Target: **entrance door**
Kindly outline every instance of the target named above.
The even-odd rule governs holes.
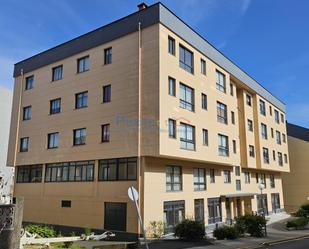
[[[261,194],[263,195],[258,195],[257,197],[258,213],[261,214],[265,213],[265,215],[268,215],[268,211],[267,196],[266,194]]]
[[[104,225],[104,229],[108,230],[121,231],[126,231],[126,221],[127,207],[127,203],[110,203],[106,202],[105,205]]]
[[[232,224],[232,220],[231,211],[230,199],[228,198],[227,197],[225,201],[226,211],[226,220],[227,224]]]
[[[195,220],[198,221],[203,224],[205,223],[204,220],[204,199],[196,199],[194,200],[195,208]]]
[[[279,213],[281,211],[280,206],[280,198],[278,193],[273,193],[275,194],[271,194],[272,204],[272,209],[273,213]]]
[[[237,213],[237,217],[240,217],[241,215],[241,202],[240,198],[238,198],[236,199]]]

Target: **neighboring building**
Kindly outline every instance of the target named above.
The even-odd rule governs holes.
[[[289,155],[290,173],[286,174],[283,174],[283,191],[285,203],[285,208],[287,212],[296,212],[301,205],[309,203],[309,153],[309,129],[299,126],[293,124],[287,123],[287,130],[289,151]]]
[[[208,226],[227,221],[240,214],[262,211],[263,203],[267,206],[267,213],[280,212],[284,207],[281,178],[282,172],[289,172],[289,163],[282,158],[288,158],[284,104],[208,43],[162,4],[158,3],[149,7],[141,6],[141,10],[110,24],[25,60],[16,64],[14,72],[15,81],[12,122],[9,147],[8,164],[17,167],[15,196],[25,196],[24,220],[29,221],[79,227],[89,226],[93,228],[115,230],[135,233],[139,230],[134,206],[127,196],[128,186],[136,187],[140,194],[140,206],[146,227],[152,221],[165,220],[166,232],[170,232],[175,224],[186,216],[201,220]],[[257,185],[261,182],[267,184],[262,196]]]
[[[6,201],[12,192],[13,176],[13,169],[15,168],[10,167],[6,167],[6,163],[8,144],[10,127],[10,123],[12,103],[12,95],[13,95],[12,91],[4,87],[0,86],[0,115],[1,119],[0,124],[0,179],[1,177],[0,186],[0,203]]]

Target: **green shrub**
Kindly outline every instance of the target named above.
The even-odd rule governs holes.
[[[223,226],[216,228],[213,233],[213,236],[219,240],[227,239],[232,240],[238,238],[238,232],[236,228],[237,227],[231,226]]]
[[[239,233],[241,234],[248,233],[253,237],[260,237],[264,236],[264,227],[266,226],[266,222],[265,218],[259,215],[245,215],[236,218],[236,227]]]
[[[52,226],[42,225],[30,224],[25,227],[25,230],[33,234],[34,233],[44,238],[57,237],[57,233]]]
[[[301,229],[305,227],[308,223],[308,219],[304,217],[301,217],[294,219],[287,222],[286,227],[289,228]]]
[[[90,236],[91,234],[91,229],[89,227],[85,227],[84,230],[84,232],[86,236]]]
[[[179,237],[179,238],[184,240],[191,241],[202,240],[205,234],[205,229],[204,224],[201,223],[197,221],[186,219],[185,219],[175,227],[175,236]]]
[[[304,204],[306,205],[302,205],[298,210],[296,213],[296,216],[299,217],[307,217],[308,219],[309,215],[309,204]]]

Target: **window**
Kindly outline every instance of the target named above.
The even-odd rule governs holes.
[[[202,130],[203,134],[203,145],[208,146],[208,130],[206,129],[204,129]]]
[[[179,66],[185,70],[192,74],[194,73],[194,66],[193,53],[181,45],[179,47]]]
[[[29,141],[29,137],[24,137],[20,139],[20,152],[26,152],[28,151]]]
[[[268,148],[263,148],[263,160],[265,164],[269,164],[269,152]]]
[[[168,92],[170,96],[176,96],[176,80],[174,78],[170,77],[168,79]]]
[[[275,118],[275,122],[279,124],[279,112],[276,110],[274,110]]]
[[[255,157],[255,153],[254,146],[253,145],[249,145],[249,156],[251,157]]]
[[[201,60],[201,73],[204,75],[206,75],[206,61],[202,59]]]
[[[245,183],[248,183],[249,185],[250,181],[250,172],[244,172],[245,179]]]
[[[278,160],[279,166],[283,166],[283,162],[282,153],[280,152],[278,152]]]
[[[221,212],[221,205],[220,198],[208,198],[208,224],[214,224],[222,221]]]
[[[195,127],[184,123],[180,123],[180,147],[183,149],[194,150],[195,148]]]
[[[168,122],[168,133],[170,138],[176,138],[176,121],[172,119],[169,119]]]
[[[45,182],[62,182],[89,181],[93,181],[94,179],[94,161],[77,161],[75,162],[64,162],[58,163],[46,164],[45,178]]]
[[[17,171],[17,177],[16,182],[19,183],[29,183],[42,182],[42,165],[29,165],[25,166],[18,166],[16,167]]]
[[[281,122],[284,123],[284,116],[285,115],[281,114]]]
[[[32,108],[31,106],[27,106],[23,108],[23,118],[24,122],[26,120],[30,120],[31,118],[32,112]]]
[[[217,70],[216,71],[216,86],[217,90],[218,90],[225,93],[226,91],[225,75],[223,74]]]
[[[50,100],[50,115],[56,114],[61,112],[61,98],[57,98],[57,99]]]
[[[103,103],[107,103],[111,101],[111,85],[107,85],[103,86]]]
[[[234,87],[232,83],[230,83],[230,95],[233,96],[234,96]]]
[[[224,104],[220,102],[217,102],[217,121],[221,123],[227,124],[227,106]]]
[[[276,154],[274,149],[273,151],[273,159],[275,162],[276,158]]]
[[[236,176],[240,176],[240,166],[235,166],[235,174]]]
[[[210,183],[215,183],[215,169],[210,169]]]
[[[183,221],[185,218],[185,201],[167,201],[169,202],[164,202],[164,216],[163,220],[164,226],[164,233],[166,234],[175,232],[174,231],[174,227],[175,229],[176,225]]]
[[[207,110],[207,95],[202,93],[201,95],[202,109]]]
[[[80,129],[75,129],[73,132],[74,139],[73,140],[73,144],[74,146],[79,145],[84,145],[86,142],[86,128],[82,128]]]
[[[29,90],[33,88],[34,78],[33,74],[32,76],[26,77],[25,82],[25,90]]]
[[[206,189],[206,184],[205,173],[205,169],[199,168],[195,168],[194,171],[194,191],[201,191]]]
[[[236,180],[236,189],[237,191],[241,191],[241,180],[237,179],[239,180]]]
[[[224,183],[231,183],[231,172],[229,170],[225,170],[223,171]]]
[[[166,190],[169,191],[181,191],[182,189],[182,176],[181,167],[177,166],[167,166],[166,169]]]
[[[247,121],[248,129],[249,131],[253,131],[253,124],[252,120],[248,119]]]
[[[61,207],[67,208],[71,208],[71,201],[69,200],[62,200],[61,203]]]
[[[58,148],[59,140],[59,133],[57,132],[53,133],[48,134],[48,143],[47,148],[49,149]]]
[[[266,141],[267,137],[267,126],[265,124],[261,123],[261,133],[262,139],[265,139]]]
[[[274,131],[272,127],[271,130],[271,137],[274,138]]]
[[[231,112],[231,120],[232,124],[235,124],[235,114],[232,110]]]
[[[181,83],[180,84],[180,107],[186,109],[190,111],[194,111],[194,89],[185,85]]]
[[[282,209],[280,207],[280,197],[279,193],[272,193],[271,196],[272,203],[272,207],[273,213],[278,213],[282,212]]]
[[[281,133],[278,131],[276,131],[276,140],[277,144],[279,144],[280,146],[281,142]]]
[[[269,106],[269,111],[271,117],[272,115],[272,106]]]
[[[62,79],[63,70],[63,66],[61,64],[60,66],[54,67],[52,70],[52,81],[56,81]]]
[[[265,116],[266,116],[266,113],[265,102],[262,100],[259,101],[260,110],[260,114],[261,114]]]
[[[271,188],[275,188],[275,178],[273,174],[271,174],[270,177],[270,186]]]
[[[84,56],[86,57],[83,57],[77,60],[77,73],[81,73],[89,70],[89,56]]]
[[[131,180],[136,180],[137,178],[137,160],[136,156],[131,158],[120,158],[108,159],[100,160],[99,163],[99,178],[98,176],[99,181],[110,181]]]
[[[113,63],[112,62],[112,49],[111,47],[109,48],[104,49],[104,63],[105,65]]]
[[[218,151],[220,156],[229,156],[229,152],[228,137],[224,135],[218,134]]]
[[[236,140],[232,140],[233,149],[233,153],[236,154],[237,152],[236,144]]]
[[[250,106],[252,105],[251,96],[248,94],[246,94],[246,103],[249,107]]]
[[[169,36],[168,39],[168,52],[173,55],[175,55],[175,39],[173,39],[173,38]]]
[[[83,92],[75,94],[75,108],[78,109],[83,108],[88,106],[88,92],[86,91],[84,92]]]
[[[284,154],[284,161],[287,165],[288,161],[287,154]]]
[[[282,133],[282,139],[283,143],[286,143],[286,135]]]
[[[103,124],[102,127],[102,137],[101,139],[102,143],[107,142],[111,141],[110,140],[110,124]]]
[[[266,175],[264,174],[258,174],[259,178],[259,183],[263,184],[265,187],[266,189]]]

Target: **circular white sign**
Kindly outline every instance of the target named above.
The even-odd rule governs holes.
[[[137,201],[138,199],[138,193],[136,189],[132,186],[128,188],[128,197],[133,201]]]

